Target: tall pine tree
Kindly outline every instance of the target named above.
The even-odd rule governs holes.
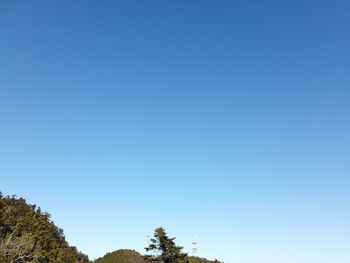
[[[186,258],[187,254],[180,251],[184,248],[180,246],[176,246],[174,242],[175,238],[170,238],[162,227],[155,229],[154,238],[151,239],[151,243],[145,249],[147,252],[150,251],[154,253],[153,255],[145,255],[144,258],[146,262],[169,263],[175,263],[186,262],[185,258]]]

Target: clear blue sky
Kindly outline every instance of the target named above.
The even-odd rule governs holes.
[[[140,1],[11,1],[0,1],[0,190],[5,194],[17,194],[48,211],[57,225],[64,229],[68,241],[93,258],[120,248],[132,248],[142,251],[146,235],[161,224],[188,252],[193,235],[198,235],[200,256],[219,259],[229,263],[342,263],[350,261],[350,4],[347,0],[237,1],[144,0]]]

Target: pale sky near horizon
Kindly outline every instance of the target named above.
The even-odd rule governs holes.
[[[345,0],[313,1],[304,0],[286,1],[269,0],[233,1],[162,1],[156,0],[132,1],[35,1],[0,0],[0,192],[21,196],[50,213],[55,223],[64,230],[68,241],[93,259],[120,248],[136,249],[141,252],[148,235],[158,226],[163,226],[188,253],[193,236],[198,235],[198,255],[231,263],[350,263],[350,2]]]

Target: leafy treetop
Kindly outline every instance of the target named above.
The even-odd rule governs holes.
[[[69,246],[63,234],[63,230],[57,227],[50,219],[50,215],[34,205],[30,205],[26,203],[25,199],[13,197],[3,196],[0,192],[0,263],[23,263],[27,262],[54,263],[88,263],[89,260],[87,256],[77,251],[75,247]]]
[[[156,229],[154,233],[154,238],[150,239],[151,243],[144,249],[148,252],[149,251],[154,252],[155,255],[144,255],[144,259],[148,262],[175,263],[186,262],[185,257],[186,259],[187,254],[180,251],[184,248],[180,246],[176,246],[174,242],[175,238],[170,238],[162,227]]]

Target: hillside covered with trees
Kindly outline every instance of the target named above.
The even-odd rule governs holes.
[[[70,246],[66,240],[62,229],[58,228],[50,218],[50,215],[46,212],[41,211],[39,207],[27,204],[25,199],[14,196],[3,196],[0,191],[0,263],[156,263],[219,263],[217,260],[213,261],[196,257],[190,257],[185,253],[182,252],[182,247],[175,245],[174,238],[169,237],[163,228],[157,228],[151,241],[149,246],[145,248],[147,253],[143,255],[133,250],[123,249],[108,253],[92,262],[89,260],[88,256],[78,251],[75,246]]]
[[[95,260],[94,263],[144,263],[144,261],[143,256],[139,253],[133,250],[123,249],[122,249],[109,253],[108,253],[102,257]]]
[[[146,252],[150,252],[142,256],[141,254],[133,250],[118,250],[111,253],[108,253],[104,256],[94,261],[94,263],[157,263],[155,262],[164,263],[220,263],[218,260],[212,261],[203,258],[195,257],[191,257],[186,254],[182,252],[183,247],[175,245],[175,239],[168,236],[164,229],[162,227],[155,229],[153,237],[150,240],[150,244],[145,248]]]
[[[0,193],[0,263],[7,263],[31,262],[50,263],[74,263],[78,262],[85,263],[89,262],[88,256],[78,252],[76,248],[69,245],[65,239],[62,229],[58,228],[50,219],[50,215],[34,205],[28,205],[23,198],[4,196]]]
[[[108,253],[104,256],[95,260],[93,263],[143,263],[145,262],[144,257],[139,253],[133,250],[123,249],[122,249],[109,253]],[[189,256],[188,256],[184,259],[189,263],[221,263],[220,261],[214,260],[209,260],[204,258]]]

